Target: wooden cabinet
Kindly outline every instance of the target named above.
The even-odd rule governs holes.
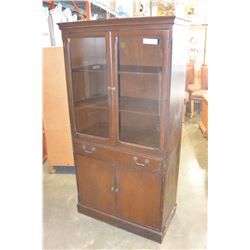
[[[43,48],[43,112],[44,130],[46,141],[46,150],[47,160],[49,164],[51,174],[56,171],[55,166],[74,166],[73,154],[69,115],[66,84],[65,73],[63,49],[62,47],[49,47],[47,48]]]
[[[72,137],[78,190],[78,211],[156,241],[161,242],[175,211],[181,138],[181,129],[184,98],[186,64],[187,56],[187,39],[189,22],[173,17],[152,17],[66,23],[59,24],[63,38],[68,95]]]

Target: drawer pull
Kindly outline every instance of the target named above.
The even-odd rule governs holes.
[[[90,111],[88,112],[87,113],[88,116],[94,115],[100,113],[97,111]]]
[[[136,165],[140,166],[144,166],[143,167],[149,164],[149,159],[145,159],[144,163],[139,163],[138,161],[138,157],[134,156],[133,159],[134,160]]]
[[[93,147],[89,150],[88,151],[86,145],[83,145],[82,148],[86,154],[87,153],[90,154],[96,151],[96,149],[97,148]]]

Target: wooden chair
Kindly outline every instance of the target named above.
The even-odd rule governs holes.
[[[187,105],[189,101],[189,93],[187,92],[185,92],[184,104],[183,113],[182,122],[184,122],[185,118],[186,111],[187,109]]]
[[[208,139],[208,96],[209,95],[205,94],[204,93],[202,102],[201,119],[199,124],[199,128],[200,128],[202,132],[204,137]]]
[[[188,85],[190,85],[194,84],[195,69],[194,64],[195,63],[189,62],[188,64],[187,62],[186,69],[186,91],[188,87]]]
[[[207,65],[205,65],[203,64],[201,68],[201,79],[200,90],[198,87],[198,83],[195,87],[193,85],[192,90],[192,91],[189,89],[191,106],[190,108],[191,110],[190,118],[192,118],[194,114],[194,106],[196,101],[202,102],[203,96],[207,94],[208,92],[208,70]],[[195,89],[196,86],[198,89]]]

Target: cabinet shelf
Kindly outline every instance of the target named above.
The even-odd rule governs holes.
[[[121,113],[122,112],[128,112],[141,114],[158,116],[159,114],[159,103],[157,100],[153,100],[141,98],[129,97],[127,97],[123,96],[125,97],[120,97],[120,102],[119,104]],[[103,96],[99,96],[91,98],[76,102],[75,105],[76,109],[86,108],[101,109],[108,109],[108,102],[107,97],[108,96],[104,95]]]
[[[120,74],[152,74],[157,74],[161,72],[162,70],[162,68],[160,67],[146,66],[128,65],[120,65],[118,72]]]
[[[75,105],[76,109],[87,108],[94,108],[103,109],[107,109],[108,107],[107,108],[108,103],[107,99],[107,95],[99,95],[101,96],[91,97],[93,98],[88,98],[84,100],[82,100],[75,102]]]
[[[122,132],[120,135],[120,141],[132,143],[142,145],[147,145],[148,147],[157,148],[159,147],[159,131],[155,130],[154,131],[150,130],[144,130],[133,128],[135,127],[122,126],[120,130]]]
[[[118,73],[121,74],[157,74],[161,72],[162,72],[162,67],[145,66],[129,65],[120,65],[119,70],[118,68]],[[74,67],[71,69],[75,72],[87,71],[90,72],[104,72],[108,69],[107,68],[105,64],[93,64],[91,65]]]
[[[132,128],[134,127],[123,126],[121,129],[122,133],[120,136],[120,141],[138,144],[143,145],[148,145],[149,147],[156,148],[158,147],[159,132],[155,130],[156,131],[149,131],[145,130],[145,131],[138,129]],[[100,124],[92,125],[91,127],[84,129],[78,132],[85,134],[90,134],[95,136],[108,137],[108,124],[106,123],[102,123]]]
[[[106,137],[106,139],[109,135],[108,128],[109,130],[107,123],[98,123],[100,124],[91,125],[93,126],[80,130],[79,132],[84,134],[88,134],[96,136]]]
[[[104,64],[91,64],[93,65],[81,66],[74,67],[71,69],[75,72],[86,71],[101,72],[107,71],[106,70],[106,65]]]
[[[157,100],[153,100],[141,98],[129,97],[127,97],[123,96],[125,97],[120,97],[120,111],[127,112],[137,113],[141,114],[150,115],[158,115],[159,109],[159,103]]]

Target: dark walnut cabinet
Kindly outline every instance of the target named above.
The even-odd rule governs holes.
[[[187,42],[189,22],[173,17],[150,17],[93,21],[83,21],[58,24],[62,31],[71,126],[78,193],[78,211],[82,213],[156,241],[161,242],[168,226],[176,210],[176,198],[181,138],[182,116],[184,100],[185,74],[187,55]]]

